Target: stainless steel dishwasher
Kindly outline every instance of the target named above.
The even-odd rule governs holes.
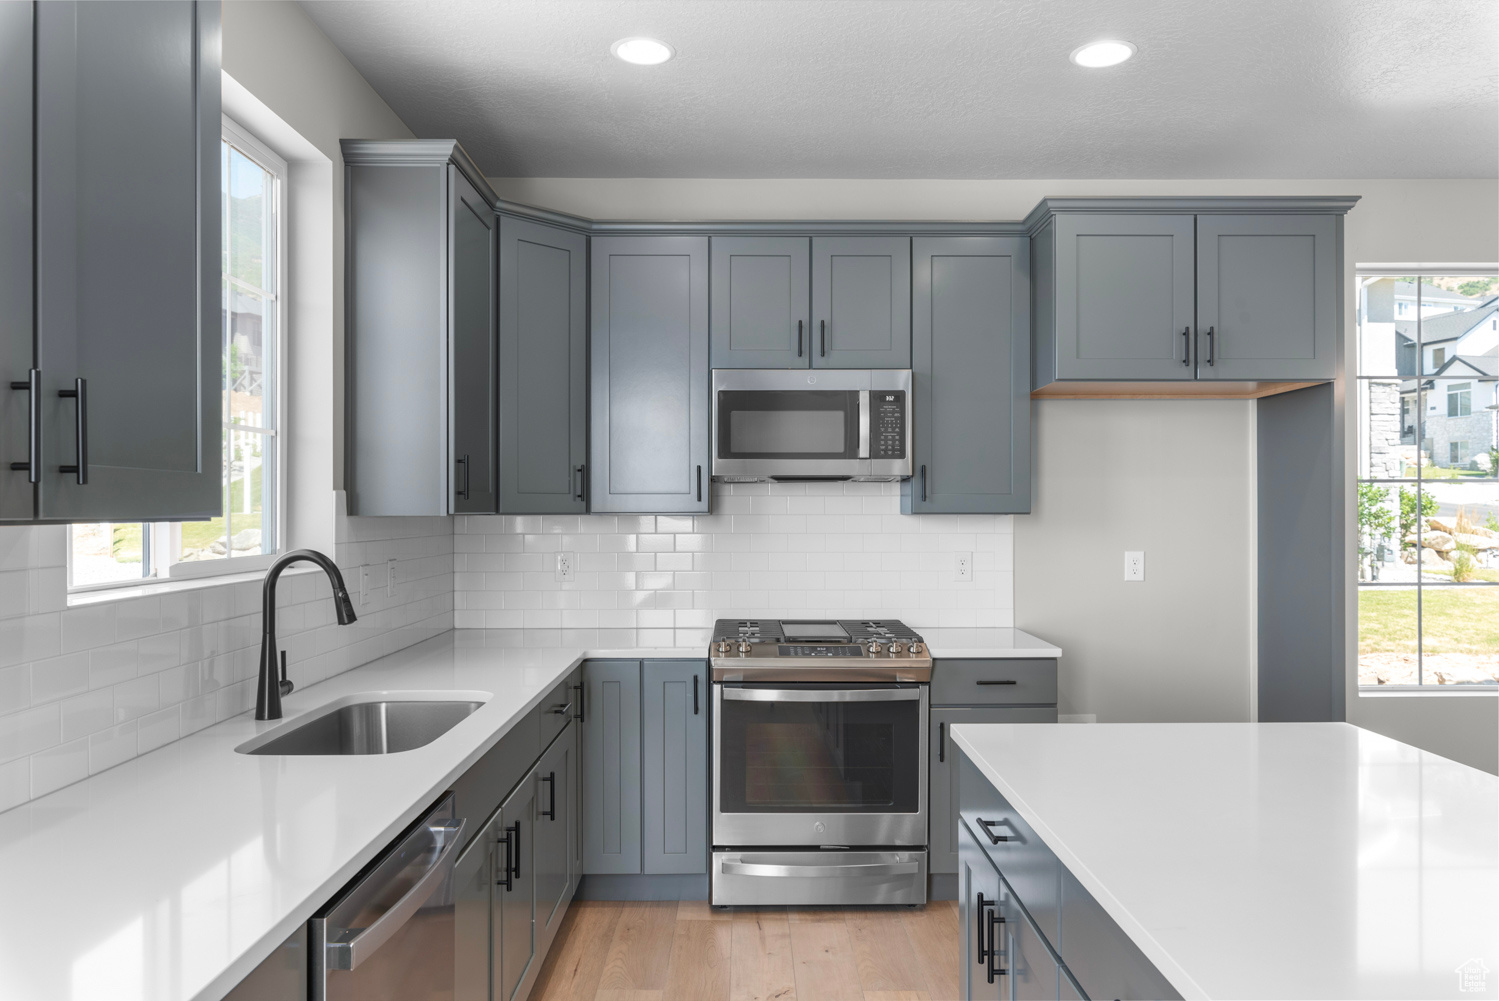
[[[312,1001],[446,1001],[455,995],[455,913],[452,875],[465,821],[454,816],[453,796],[449,794],[311,920],[310,960]]]

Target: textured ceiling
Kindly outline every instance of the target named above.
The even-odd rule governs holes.
[[[1499,174],[1499,3],[1490,0],[656,0],[312,0],[304,8],[418,136],[459,138],[489,177],[1264,178],[1494,177]],[[1072,48],[1103,36],[1127,39],[1140,47],[1134,60],[1109,70],[1082,70],[1068,61]],[[658,67],[632,67],[610,56],[609,44],[630,34],[659,37],[677,48],[677,58]]]

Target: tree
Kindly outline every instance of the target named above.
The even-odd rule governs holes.
[[[1492,290],[1497,282],[1495,278],[1481,278],[1468,281],[1458,285],[1456,291],[1465,296],[1483,296]]]
[[[1402,548],[1413,548],[1415,543],[1407,543],[1405,539],[1416,531],[1417,511],[1417,498],[1416,491],[1402,486],[1399,490],[1399,534]],[[1437,512],[1439,505],[1435,498],[1423,493],[1420,497],[1420,506],[1419,517],[1429,517]]]
[[[1383,540],[1389,537],[1395,527],[1395,513],[1386,505],[1391,490],[1366,483],[1359,483],[1358,496],[1359,554],[1361,565],[1365,559],[1375,554]]]

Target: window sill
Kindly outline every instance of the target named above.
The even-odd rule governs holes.
[[[67,597],[67,608],[78,607],[199,590],[250,582],[263,582],[266,573],[264,569],[210,576],[155,580],[135,585],[108,587],[69,593]],[[287,569],[281,576],[287,577],[320,571],[314,566],[299,566]]]
[[[1434,685],[1430,686],[1394,686],[1360,687],[1358,691],[1358,698],[1393,698],[1410,697],[1425,698],[1429,697],[1440,698],[1467,697],[1492,698],[1499,695],[1499,685]]]

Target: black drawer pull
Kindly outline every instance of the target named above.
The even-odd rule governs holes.
[[[539,776],[540,781],[548,783],[549,789],[549,805],[547,810],[540,811],[540,816],[545,817],[553,821],[557,820],[556,813],[556,781],[555,770],[544,776]]]
[[[34,368],[29,370],[29,375],[27,381],[11,381],[11,390],[26,391],[30,393],[28,405],[28,459],[24,462],[14,461],[9,464],[12,471],[28,471],[28,482],[35,484],[40,482],[41,463],[40,458],[41,445],[40,434],[41,421],[40,414],[41,403],[40,370]]]
[[[976,684],[982,686],[991,686],[1014,685],[1018,684],[1018,681],[1014,679],[998,679],[996,680],[977,680]]]
[[[798,345],[797,352],[799,357],[803,357],[803,320],[799,319],[797,323],[797,341]]]
[[[1003,926],[1007,920],[998,914],[996,907],[988,913],[987,923],[990,942],[985,961],[987,982],[993,984],[997,976],[1005,976],[1009,972],[1003,966],[997,965],[1002,959],[1000,948],[1001,936],[1004,932]]]
[[[1000,843],[1012,840],[1011,836],[1005,835],[996,835],[991,829],[1007,822],[1002,820],[994,821],[978,818],[976,821],[985,835],[990,839],[991,843],[996,845]]]
[[[700,711],[699,682],[699,675],[693,674],[693,715],[699,715]]]
[[[73,398],[75,405],[76,427],[75,445],[77,460],[75,465],[62,465],[58,467],[60,473],[75,475],[77,485],[87,485],[88,479],[86,380],[78,377],[74,382],[74,389],[58,390],[58,398]]]
[[[946,722],[939,722],[939,751],[938,758],[939,762],[945,762],[945,732]]]
[[[512,855],[513,851],[518,859],[518,852],[514,847],[518,846],[519,832],[519,822],[504,828],[505,833],[496,838],[497,847],[502,842],[505,846],[505,852],[504,861],[500,868],[501,874],[495,881],[496,885],[503,886],[506,891],[513,890]],[[514,835],[514,842],[512,842],[512,831]],[[518,860],[515,864],[518,869]]]

